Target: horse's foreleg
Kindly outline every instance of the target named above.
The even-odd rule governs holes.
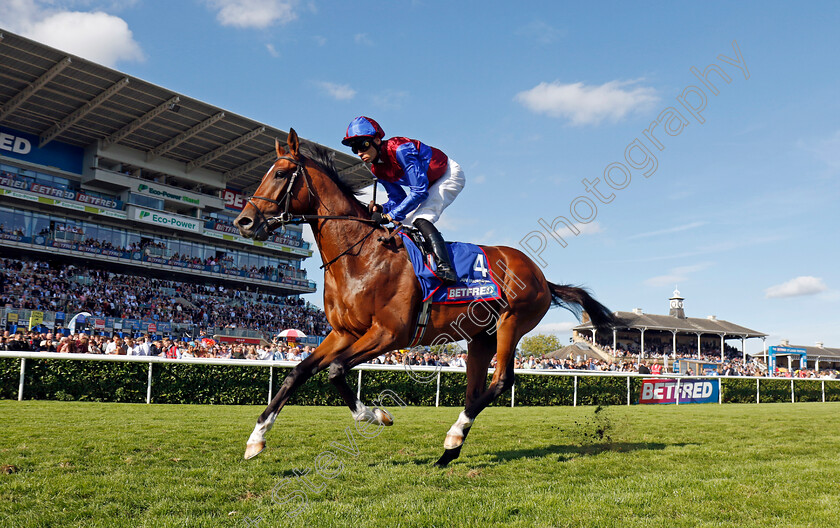
[[[330,356],[334,355],[336,349],[344,348],[349,340],[345,337],[331,332],[309,357],[293,368],[267,407],[258,418],[255,427],[248,440],[244,457],[246,459],[252,458],[259,454],[265,447],[265,436],[272,427],[277,415],[293,394],[297,388],[328,365]]]

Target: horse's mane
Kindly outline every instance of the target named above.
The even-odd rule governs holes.
[[[307,158],[320,166],[328,177],[332,179],[343,193],[349,198],[358,201],[356,197],[361,194],[363,189],[373,184],[373,176],[370,172],[359,174],[356,171],[340,174],[336,168],[334,162],[334,153],[325,147],[308,141],[301,140],[300,145],[301,153]]]

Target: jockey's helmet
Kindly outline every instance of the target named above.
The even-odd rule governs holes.
[[[385,134],[383,130],[377,122],[370,117],[361,116],[354,119],[347,128],[345,136],[341,143],[349,147],[360,140],[378,138],[383,139]]]

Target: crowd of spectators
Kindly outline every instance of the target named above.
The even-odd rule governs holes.
[[[237,266],[232,255],[216,256],[211,256],[204,259],[189,255],[176,253],[170,254],[165,243],[161,242],[147,241],[140,243],[133,242],[128,247],[116,246],[109,241],[105,241],[92,238],[84,238],[84,233],[80,228],[60,225],[55,227],[58,232],[60,226],[62,232],[71,234],[75,237],[72,241],[82,248],[101,250],[109,250],[122,253],[132,253],[136,251],[141,251],[148,256],[162,258],[172,265],[176,263],[190,264],[200,266],[222,266],[227,270],[242,271],[267,275],[276,275],[282,278],[287,277],[300,280],[306,280],[307,274],[306,269],[298,269],[287,263],[281,263],[277,266]],[[2,225],[0,225],[0,232],[2,232]],[[65,235],[64,240],[69,240]]]
[[[24,236],[24,232],[22,228],[11,228],[7,230],[3,223],[0,223],[0,234],[7,234],[17,236]]]
[[[11,334],[7,330],[0,340],[0,350],[132,355],[141,356],[157,356],[175,359],[190,358],[212,358],[253,360],[302,361],[314,351],[311,346],[297,344],[278,338],[258,344],[222,343],[208,337],[198,337],[194,340],[178,340],[167,337],[158,338],[147,335],[132,337],[79,334],[67,336],[52,333],[22,332]],[[651,374],[668,374],[663,364],[655,360],[629,361],[606,361],[593,358],[569,358],[565,359],[519,354],[513,363],[515,369],[585,371]],[[411,350],[399,350],[388,352],[368,362],[372,364],[402,366],[422,366],[466,368],[467,353],[457,348],[453,351]],[[717,370],[697,373],[690,370],[684,375],[717,376],[768,376],[767,369],[757,359],[743,365],[740,359],[726,360]],[[795,370],[780,369],[774,376],[822,379],[840,379],[840,371],[807,369]],[[493,369],[496,365],[495,356],[490,365]]]
[[[207,226],[212,226],[214,230],[235,234],[239,233],[238,227],[235,226],[231,220],[219,218],[213,218],[208,216],[204,218]],[[304,242],[300,237],[284,232],[274,232],[269,236],[269,240],[292,247],[304,247]]]
[[[270,339],[283,329],[296,328],[312,336],[325,336],[330,329],[323,312],[298,298],[230,289],[220,285],[190,283],[115,273],[106,270],[68,265],[54,266],[44,261],[1,259],[0,264],[0,306],[46,311],[88,312],[97,318],[147,319],[195,326],[200,331],[192,340],[150,335],[90,335],[98,332],[88,332],[67,336],[56,333],[27,332],[5,333],[0,340],[0,350],[19,350],[138,355],[159,355],[175,358],[193,357],[300,361],[312,353],[309,346],[290,343],[278,338],[258,344],[221,343],[209,338],[208,331],[223,329],[246,329],[259,331]],[[668,373],[673,365],[670,345],[651,341],[641,356],[638,344],[622,344],[615,350],[607,344],[597,345],[611,360],[582,357],[559,358],[518,354],[513,365],[518,369],[553,370],[582,370],[612,372]],[[741,351],[726,345],[722,363],[719,347],[704,346],[699,353],[691,347],[677,348],[677,358],[699,359],[720,365],[715,371],[688,374],[767,376],[767,367],[756,358],[743,362]],[[372,364],[466,367],[466,352],[451,346],[423,350],[400,350],[389,352],[371,360]],[[838,371],[782,370],[782,375],[807,378],[838,377]]]
[[[640,354],[641,350],[640,343],[623,343],[619,342],[614,349],[611,343],[603,342],[596,343],[596,349],[600,349],[616,358],[649,359],[664,361],[664,359],[673,360],[672,342],[662,343],[659,339],[645,339],[644,354]],[[676,354],[676,359],[696,359],[713,362],[721,362],[721,353],[719,343],[712,344],[701,342],[699,354],[697,347],[678,344]],[[725,343],[723,361],[730,361],[739,359],[743,357],[742,351]],[[592,339],[584,334],[578,337],[588,343],[593,345]]]
[[[191,283],[142,277],[71,265],[55,267],[44,261],[26,261],[3,259],[0,264],[0,306],[45,311],[61,311],[68,313],[88,312],[98,318],[148,319],[154,321],[192,325],[204,330],[212,328],[240,328],[257,330],[269,335],[275,335],[283,329],[294,328],[314,336],[325,336],[330,329],[323,312],[299,298],[235,290],[219,285]]]
[[[23,332],[10,334],[7,330],[0,339],[0,350],[159,356],[175,359],[188,358],[206,358],[301,361],[310,355],[313,349],[308,345],[297,345],[279,338],[259,344],[222,343],[208,337],[199,337],[194,340],[178,340],[167,337],[159,338],[147,335],[135,337],[77,334],[69,336],[51,333]],[[651,374],[667,374],[663,364],[655,360],[629,361],[606,361],[593,358],[572,358],[560,359],[542,356],[518,355],[514,362],[515,369],[546,370],[578,370]],[[467,352],[435,352],[427,349],[422,351],[412,350],[397,350],[386,353],[368,362],[369,364],[448,367],[466,368]],[[690,370],[684,375],[768,376],[766,367],[755,359],[745,365],[738,359],[724,361],[716,370],[697,373]],[[781,369],[774,375],[781,377],[840,379],[840,371],[804,369],[798,370]],[[490,366],[496,367],[494,357]]]
[[[33,331],[11,333],[6,330],[0,340],[0,350],[117,355],[148,356],[156,356],[174,359],[191,358],[214,358],[229,359],[301,361],[310,355],[313,349],[308,345],[300,345],[277,338],[266,344],[225,343],[205,336],[199,336],[194,340],[174,339],[168,336],[160,337],[146,334],[135,337],[122,337],[118,335],[92,335],[82,332],[67,336],[58,333]]]

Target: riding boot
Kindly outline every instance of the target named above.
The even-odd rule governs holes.
[[[457,276],[455,272],[445,243],[442,236],[432,223],[425,219],[420,218],[413,221],[413,225],[421,232],[423,236],[429,243],[436,258],[437,264],[436,276],[446,284],[453,284],[457,282]]]

